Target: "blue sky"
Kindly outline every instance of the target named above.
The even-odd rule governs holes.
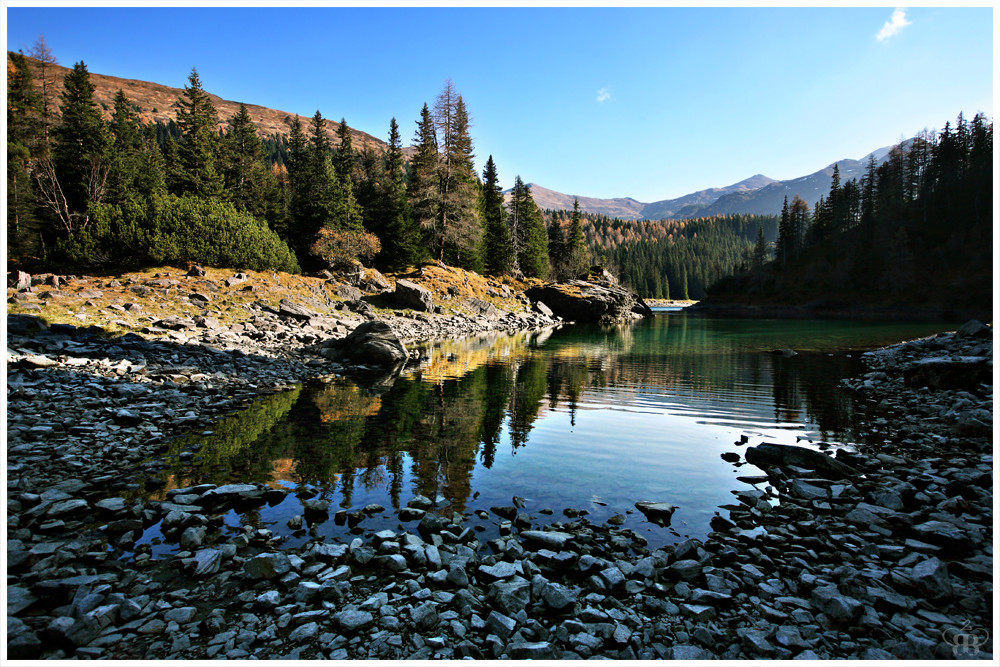
[[[631,197],[648,202],[733,183],[758,173],[782,180],[805,175],[843,158],[856,158],[927,128],[940,128],[960,112],[993,114],[992,7],[690,8],[484,8],[249,8],[18,7],[15,0],[7,8],[7,49],[27,51],[41,33],[63,66],[83,59],[92,72],[182,86],[195,65],[207,90],[223,97],[310,116],[316,111],[384,139],[393,115],[409,141],[423,102],[431,103],[449,77],[469,106],[479,170],[492,153],[505,188],[513,184],[514,175],[564,193],[600,197]]]

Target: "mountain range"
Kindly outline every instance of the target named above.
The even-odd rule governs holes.
[[[581,211],[626,219],[638,219],[689,218],[740,213],[774,215],[780,214],[785,196],[791,201],[795,194],[813,206],[820,196],[826,196],[829,192],[834,165],[838,166],[842,182],[862,176],[870,157],[874,157],[876,166],[884,162],[890,151],[890,147],[883,147],[859,159],[842,159],[811,174],[790,180],[780,181],[758,174],[728,186],[702,190],[676,198],[647,203],[630,198],[603,199],[565,194],[531,183],[535,203],[543,210],[572,210],[574,198],[579,198]]]

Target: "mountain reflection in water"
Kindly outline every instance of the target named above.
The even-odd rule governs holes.
[[[435,342],[420,349],[422,363],[379,389],[367,389],[341,377],[308,384],[265,398],[217,423],[210,433],[188,436],[170,444],[173,456],[200,444],[195,461],[173,465],[167,489],[202,483],[261,482],[325,496],[346,510],[373,502],[397,509],[415,494],[446,500],[449,511],[463,512],[510,504],[512,496],[523,496],[537,524],[560,520],[563,507],[586,509],[595,523],[623,513],[629,526],[657,545],[707,533],[710,516],[742,485],[734,477],[758,472],[751,466],[739,468],[720,459],[720,453],[744,449],[734,444],[742,434],[793,444],[798,439],[852,442],[857,409],[851,396],[837,390],[838,380],[861,370],[858,356],[844,351],[888,344],[946,329],[941,325],[711,319],[676,313],[661,313],[636,325],[611,328],[569,326],[556,330]],[[286,520],[303,511],[293,493],[284,503],[233,520],[261,522],[286,535]],[[663,501],[679,506],[670,530],[649,524],[633,507],[637,500]],[[319,536],[347,531],[330,520],[311,529]],[[796,348],[798,356],[787,358],[770,352],[782,348]],[[380,527],[397,527],[395,518],[385,513]],[[556,513],[538,515],[546,507]]]

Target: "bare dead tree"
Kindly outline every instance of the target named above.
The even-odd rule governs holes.
[[[103,201],[105,195],[110,166],[100,158],[91,158],[83,183],[84,187],[83,195],[87,204],[82,211],[73,210],[65,194],[52,160],[47,157],[33,161],[33,170],[39,193],[39,204],[55,218],[63,230],[70,236],[86,228],[90,221],[89,206]]]

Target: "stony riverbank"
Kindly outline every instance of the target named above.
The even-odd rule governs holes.
[[[148,501],[127,493],[158,470],[143,448],[177,429],[203,428],[214,414],[233,409],[266,387],[279,387],[329,363],[308,350],[275,344],[249,353],[168,338],[155,342],[134,336],[106,339],[68,328],[16,338],[8,370],[8,649],[10,657],[195,658],[648,658],[990,658],[993,645],[973,646],[991,625],[992,527],[992,331],[968,330],[871,353],[871,373],[851,383],[872,404],[871,429],[886,434],[878,449],[792,457],[787,449],[755,445],[743,457],[768,472],[714,520],[709,538],[649,551],[640,536],[616,525],[593,525],[569,507],[564,520],[535,531],[533,520],[549,511],[516,498],[484,517],[498,523],[500,538],[481,544],[466,515],[438,515],[438,499],[413,497],[398,512],[398,530],[364,531],[364,518],[385,508],[357,508],[346,517],[331,517],[324,501],[302,496],[304,524],[347,519],[362,529],[352,544],[312,543],[286,550],[268,529],[226,529],[222,515],[277,502],[288,492],[257,485],[171,489],[165,501]],[[161,559],[133,545],[143,530],[156,525],[181,550]],[[669,522],[669,508],[642,506],[649,513]],[[975,651],[955,657],[957,644]]]

